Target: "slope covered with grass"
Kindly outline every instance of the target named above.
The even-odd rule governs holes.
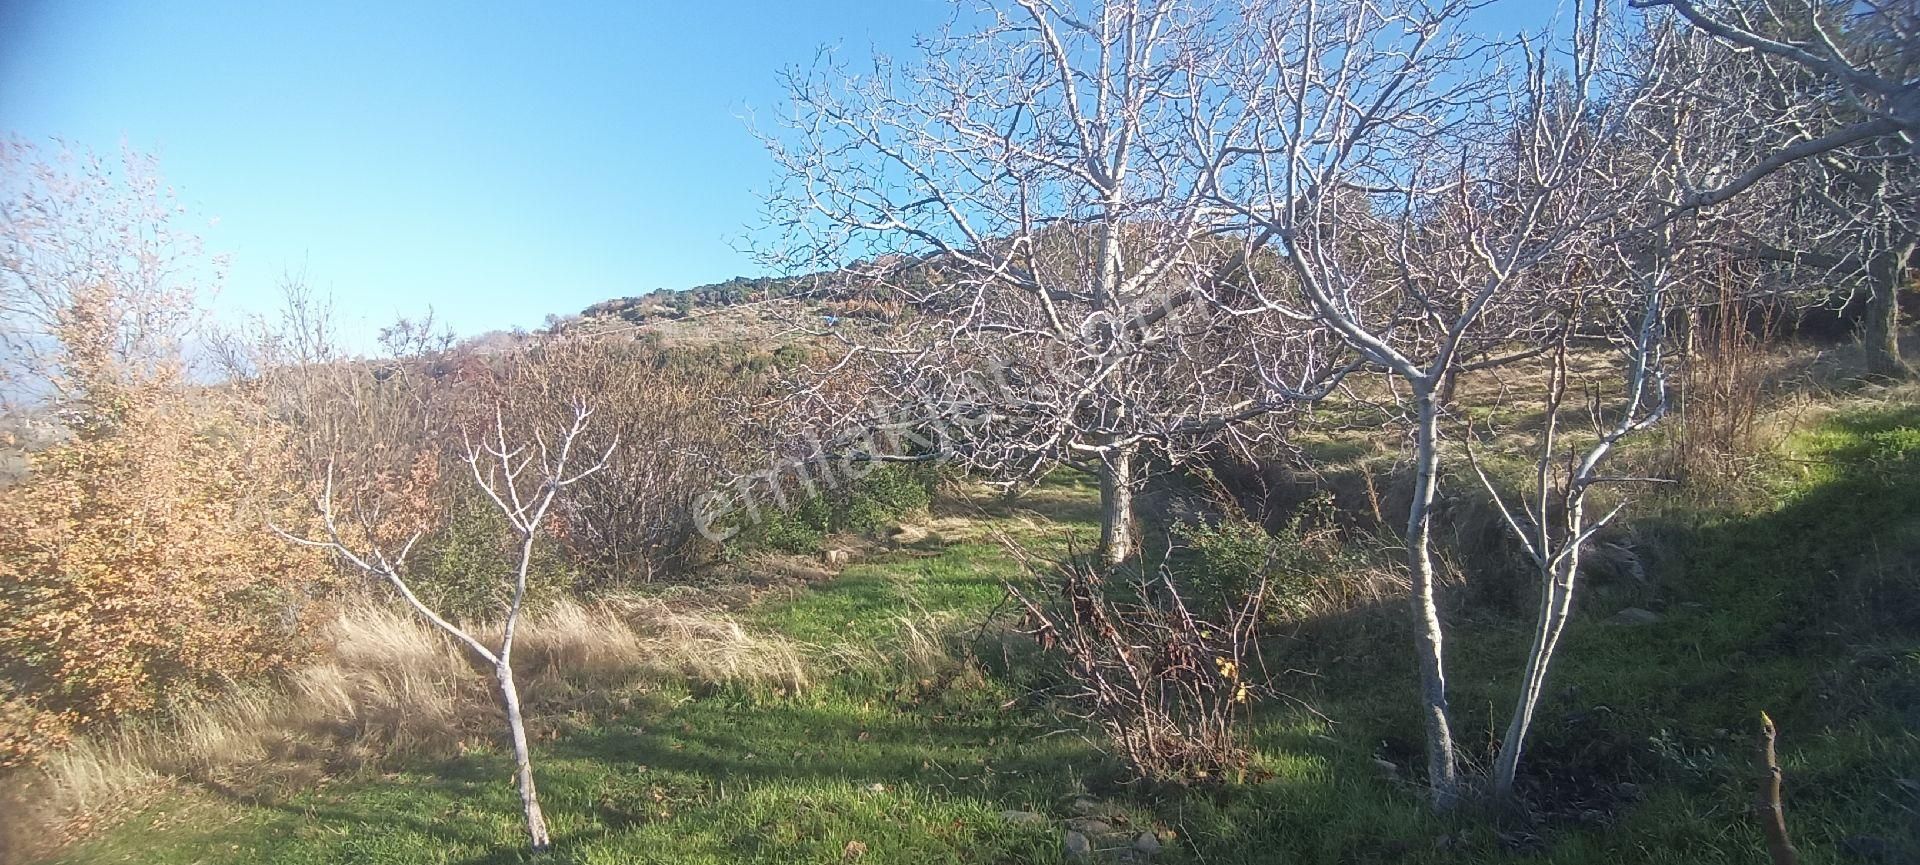
[[[1408,767],[1419,765],[1412,668],[1398,602],[1359,606],[1277,628],[1265,652],[1280,692],[1254,719],[1255,768],[1238,783],[1192,790],[1126,788],[1076,720],[1032,692],[1045,675],[1007,660],[1008,645],[977,626],[1001,603],[1001,579],[1020,570],[992,537],[998,531],[1037,544],[1089,528],[1091,488],[1056,481],[1025,502],[949,503],[944,531],[851,565],[829,582],[763,600],[744,612],[744,626],[811,645],[812,686],[652,684],[630,696],[540,718],[537,772],[558,849],[541,861],[582,863],[1043,862],[1061,858],[1059,825],[1079,795],[1107,801],[1114,822],[1158,833],[1164,862],[1755,862],[1765,854],[1749,810],[1755,787],[1754,734],[1761,709],[1781,723],[1789,822],[1807,862],[1897,861],[1920,854],[1920,410],[1896,392],[1804,422],[1772,464],[1764,501],[1737,508],[1677,499],[1644,507],[1633,528],[1649,555],[1648,580],[1592,587],[1556,670],[1522,785],[1537,808],[1531,819],[1430,815]],[[62,854],[62,863],[504,863],[526,861],[506,755],[482,745],[450,758],[404,760],[272,794],[208,784],[179,784],[107,832]],[[1471,580],[1452,586],[1450,662],[1468,762],[1489,762],[1525,647],[1526,607],[1460,603],[1477,589]],[[1653,621],[1621,622],[1614,614],[1627,606],[1651,612]],[[1006,810],[1038,812],[1050,823],[1009,822]]]

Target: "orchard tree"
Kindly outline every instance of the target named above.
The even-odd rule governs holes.
[[[1221,315],[1205,298],[1247,280],[1267,235],[1217,204],[1223,178],[1259,156],[1250,136],[1262,122],[1260,45],[1237,7],[1184,0],[1106,0],[1083,8],[1056,0],[1017,0],[918,43],[918,58],[904,65],[879,57],[864,74],[831,58],[786,77],[793,110],[784,133],[766,137],[786,176],[769,199],[774,218],[789,233],[773,260],[795,268],[836,268],[837,289],[904,300],[904,310],[874,325],[831,330],[843,349],[795,394],[827,428],[825,438],[917,435],[919,449],[858,447],[860,459],[956,458],[972,467],[1028,479],[1061,461],[1083,468],[1101,480],[1101,556],[1115,566],[1135,552],[1132,502],[1149,449],[1174,462],[1197,444],[1241,429],[1297,403],[1294,385],[1327,380],[1312,327],[1263,322],[1268,333],[1286,335],[1256,354],[1242,335],[1264,309],[1244,319]]]
[[[1515,540],[1533,566],[1540,592],[1531,643],[1524,662],[1519,693],[1495,759],[1491,791],[1496,802],[1512,803],[1521,759],[1558,648],[1574,609],[1585,546],[1623,512],[1629,499],[1617,494],[1610,508],[1596,515],[1589,507],[1591,494],[1604,487],[1661,481],[1656,478],[1624,477],[1608,473],[1608,461],[1623,442],[1659,423],[1669,409],[1666,326],[1669,297],[1687,274],[1683,262],[1701,260],[1697,250],[1677,249],[1671,224],[1636,243],[1595,244],[1563,259],[1564,271],[1554,275],[1571,290],[1550,295],[1539,311],[1557,323],[1542,360],[1528,361],[1546,370],[1542,428],[1533,439],[1531,486],[1516,495],[1500,488],[1484,470],[1472,447],[1477,434],[1470,423],[1463,436],[1470,464]],[[1575,341],[1610,353],[1608,373],[1576,381],[1569,364]]]
[[[1875,373],[1901,378],[1913,374],[1898,352],[1898,299],[1920,244],[1920,86],[1920,6],[1901,0],[1762,0],[1758,2],[1700,2],[1696,0],[1631,0],[1658,20],[1693,29],[1699,36],[1688,49],[1661,53],[1674,66],[1658,73],[1687,112],[1709,116],[1722,131],[1738,131],[1719,166],[1705,166],[1670,203],[1675,214],[1727,203],[1753,219],[1737,221],[1728,253],[1738,258],[1787,265],[1789,279],[1829,278],[1864,298],[1861,336]],[[1746,201],[1757,192],[1773,206]]]
[[[338,496],[331,466],[314,505],[321,528],[316,538],[279,530],[281,535],[296,544],[328,551],[346,566],[389,586],[411,610],[471,651],[473,655],[491,667],[505,714],[530,844],[535,852],[547,850],[552,844],[533,778],[531,752],[512,664],[517,629],[525,604],[536,542],[549,530],[549,518],[560,493],[605,469],[618,442],[611,443],[590,464],[578,445],[594,412],[579,400],[572,404],[571,420],[551,438],[539,431],[517,440],[508,431],[503,413],[496,413],[494,425],[477,443],[468,438],[464,458],[475,485],[506,520],[516,540],[517,558],[511,572],[499,575],[510,589],[501,612],[499,639],[492,644],[437,612],[417,595],[408,578],[408,556],[426,532],[424,528],[407,529],[404,540],[392,547],[382,539],[393,537],[395,526],[385,524],[387,498],[377,486],[352,488],[345,497]]]
[[[1411,439],[1414,480],[1406,521],[1407,556],[1433,804],[1452,808],[1462,796],[1450,706],[1432,532],[1450,390],[1461,375],[1541,356],[1551,348],[1586,278],[1571,263],[1578,251],[1607,241],[1610,217],[1636,198],[1639,178],[1617,178],[1600,163],[1610,151],[1601,144],[1639,104],[1611,65],[1618,53],[1596,7],[1581,4],[1567,34],[1501,44],[1468,36],[1465,21],[1477,3],[1356,2],[1273,4],[1257,17],[1264,49],[1260,67],[1272,76],[1254,138],[1261,170],[1222,190],[1222,201],[1274,238],[1272,249],[1287,265],[1240,302],[1284,320],[1310,318],[1333,332],[1375,372],[1382,374]]]

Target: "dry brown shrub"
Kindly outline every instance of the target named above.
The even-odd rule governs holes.
[[[94,430],[36,456],[34,477],[0,497],[0,522],[15,528],[0,539],[0,655],[23,703],[73,728],[151,708],[167,694],[192,693],[282,669],[298,655],[304,585],[325,569],[313,556],[279,543],[266,532],[254,467],[272,454],[239,414],[212,394],[196,399],[146,388],[128,397],[114,424],[132,432]],[[9,742],[0,767],[27,758],[26,743]]]
[[[1104,571],[1071,558],[1037,567],[1033,558],[1014,550],[1042,586],[1038,592],[1009,583],[1008,591],[1025,615],[1025,625],[1045,651],[1063,662],[1068,682],[1061,695],[1083,718],[1101,728],[1110,746],[1138,778],[1157,781],[1210,783],[1244,770],[1248,763],[1247,732],[1251,704],[1266,692],[1255,633],[1268,592],[1263,579],[1208,620],[1191,610],[1171,574],[1166,568],[1151,576]]]
[[[554,337],[503,358],[488,394],[476,397],[477,402],[504,404],[510,426],[544,429],[561,420],[553,414],[575,397],[589,396],[596,408],[593,425],[578,444],[589,452],[601,453],[615,440],[621,443],[604,469],[569,490],[556,540],[598,585],[651,581],[656,574],[700,561],[712,551],[695,530],[694,502],[733,472],[749,469],[765,452],[754,415],[760,379],[719,349],[662,349],[624,340]]]
[[[603,589],[702,562],[715,551],[696,534],[692,503],[730,473],[764,459],[753,408],[761,377],[744,367],[745,358],[719,349],[665,349],[630,340],[593,336],[552,335],[500,346],[453,345],[415,338],[390,347],[394,357],[377,363],[344,357],[334,348],[326,309],[294,284],[285,321],[261,328],[246,360],[273,418],[285,426],[309,497],[331,469],[345,510],[378,515],[374,522],[397,536],[379,539],[393,547],[417,529],[427,532],[422,549],[431,551],[456,519],[466,474],[459,462],[465,437],[492,430],[498,406],[510,428],[553,428],[564,419],[555,415],[577,397],[591,398],[595,420],[578,445],[597,454],[619,441],[607,468],[568,490],[551,531],[579,589]]]
[[[1773,327],[1767,307],[1749,304],[1722,280],[1719,297],[1708,316],[1700,310],[1691,310],[1677,400],[1678,416],[1668,429],[1664,474],[1694,488],[1721,489],[1738,486],[1750,476],[1765,445],[1758,421],[1765,404],[1769,366],[1767,332]]]

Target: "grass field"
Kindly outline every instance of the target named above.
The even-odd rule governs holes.
[[[1880,400],[1860,398],[1793,433],[1769,470],[1764,503],[1736,508],[1687,503],[1644,507],[1633,529],[1652,553],[1648,582],[1594,586],[1565,645],[1530,753],[1526,788],[1539,810],[1534,820],[1431,816],[1408,771],[1420,764],[1410,653],[1397,602],[1282,627],[1265,649],[1283,699],[1268,702],[1254,721],[1255,769],[1243,783],[1191,790],[1127,788],[1078,722],[1031,695],[1036,673],[1001,656],[1005,643],[977,625],[1002,601],[1001,578],[1019,573],[987,528],[1035,541],[1089,530],[1091,488],[1057,480],[1017,509],[991,504],[936,515],[970,528],[862,559],[826,583],[765,599],[743,613],[745,627],[806,643],[816,671],[811,687],[650,685],[617,704],[538,718],[537,773],[557,849],[539,860],[557,863],[1042,863],[1062,858],[1058,825],[1009,823],[1000,813],[1019,809],[1063,821],[1083,794],[1107,803],[1113,823],[1157,831],[1167,863],[1610,862],[1739,863],[1763,861],[1764,849],[1749,810],[1755,788],[1754,735],[1761,709],[1781,723],[1789,822],[1807,863],[1920,861],[1920,463],[1920,412],[1905,391]],[[207,783],[168,784],[117,823],[60,854],[64,863],[509,863],[527,861],[506,755],[478,744],[457,755],[372,766],[268,794]],[[1449,650],[1457,718],[1469,764],[1487,765],[1525,647],[1528,603],[1518,594],[1510,603],[1453,604]],[[1610,616],[1628,605],[1657,613],[1651,624],[1615,624]]]

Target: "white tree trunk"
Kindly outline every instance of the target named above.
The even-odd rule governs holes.
[[[548,830],[538,799],[532,769],[529,744],[525,729],[517,687],[509,664],[504,662],[496,669],[503,705],[506,711],[514,755],[517,781],[532,849],[537,852],[547,850],[551,843]]]
[[[1496,759],[1493,782],[1493,794],[1496,801],[1512,800],[1517,769],[1533,718],[1543,694],[1547,674],[1570,615],[1579,565],[1579,548],[1576,544],[1561,560],[1541,569],[1542,595],[1536,630],[1524,672],[1522,689]],[[1580,526],[1581,516],[1576,512],[1570,519],[1570,525]],[[1576,511],[1584,506],[1579,502],[1574,503]]]
[[[1898,321],[1899,317],[1898,294],[1905,281],[1906,263],[1915,251],[1911,240],[1905,243],[1895,243],[1874,253],[1869,262],[1867,270],[1869,296],[1865,305],[1862,339],[1873,372],[1897,378],[1907,378],[1913,376],[1913,369],[1907,366],[1900,354]]]
[[[1133,519],[1134,467],[1138,445],[1127,445],[1115,448],[1107,453],[1100,476],[1101,512],[1101,534],[1100,549],[1101,561],[1110,569],[1120,567],[1135,553],[1135,536]]]
[[[1411,574],[1417,660],[1421,677],[1421,708],[1427,735],[1429,782],[1434,810],[1450,811],[1459,800],[1456,753],[1447,702],[1443,647],[1443,630],[1435,598],[1436,575],[1431,549],[1431,507],[1435,494],[1438,470],[1438,431],[1437,408],[1430,384],[1418,384],[1414,395],[1418,414],[1416,437],[1416,476],[1413,500],[1409,510],[1407,552]]]

